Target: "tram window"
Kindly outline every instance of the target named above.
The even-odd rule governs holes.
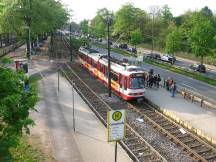
[[[100,64],[100,72],[103,72],[104,65],[102,64]]]
[[[94,60],[92,63],[94,68],[98,67],[97,66],[97,64]]]
[[[108,70],[106,66],[105,67],[105,72],[104,72],[106,77],[108,77]]]
[[[125,76],[124,81],[124,89],[127,90],[127,78]]]
[[[117,82],[118,80],[118,75],[116,73],[112,72],[110,73],[111,77],[112,80]]]
[[[119,82],[120,88],[122,88],[123,80],[123,78],[121,74],[119,74]]]

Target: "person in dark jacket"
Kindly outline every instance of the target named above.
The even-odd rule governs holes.
[[[156,85],[158,89],[159,87],[159,86],[161,79],[160,74],[158,74],[156,78]]]

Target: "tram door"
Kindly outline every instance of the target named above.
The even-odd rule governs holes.
[[[119,77],[119,92],[122,94],[120,95],[125,94],[126,94],[127,90],[127,77],[120,74]]]

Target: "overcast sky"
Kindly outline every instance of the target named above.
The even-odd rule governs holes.
[[[78,22],[79,22],[84,19],[91,19],[95,16],[97,9],[103,8],[105,7],[109,9],[109,10],[116,11],[124,4],[128,2],[130,2],[134,4],[134,6],[143,9],[147,11],[149,11],[150,7],[153,6],[162,6],[166,4],[170,7],[171,11],[174,16],[177,16],[181,14],[190,9],[191,10],[195,10],[203,8],[204,6],[208,6],[214,13],[216,10],[216,1],[214,0],[62,0],[63,4],[64,4],[69,7],[68,8],[73,10],[73,21]]]

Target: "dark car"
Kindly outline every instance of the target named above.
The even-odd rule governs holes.
[[[149,53],[151,54],[147,54],[146,57],[148,58],[160,60],[161,58],[160,54],[156,53]]]
[[[191,66],[190,64],[190,69],[195,70],[193,71],[198,71],[204,73],[206,72],[206,68],[205,65],[201,64],[192,64]]]
[[[126,49],[128,48],[128,45],[126,44],[121,44],[120,43],[119,48]]]

